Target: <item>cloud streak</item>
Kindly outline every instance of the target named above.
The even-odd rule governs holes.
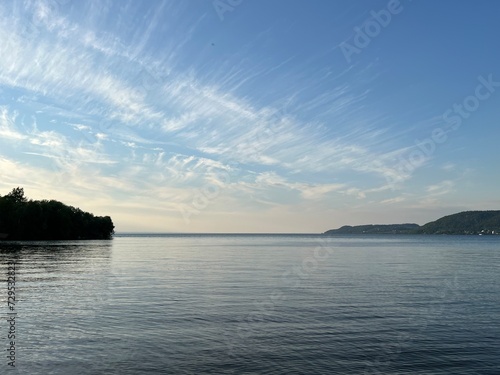
[[[8,176],[6,185],[16,182],[75,198],[78,192],[90,199],[99,190],[108,207],[116,207],[124,218],[127,206],[142,212],[146,218],[148,208],[157,221],[159,209],[166,213],[161,225],[172,225],[181,231],[183,219],[177,214],[181,207],[192,205],[197,195],[211,184],[220,190],[216,200],[204,211],[206,215],[258,209],[282,213],[309,207],[353,207],[367,202],[401,207],[420,195],[412,191],[417,171],[428,167],[436,156],[432,153],[414,165],[413,173],[401,173],[397,165],[417,147],[410,138],[424,128],[434,126],[440,111],[405,122],[408,112],[401,111],[403,117],[389,115],[397,110],[383,106],[387,102],[377,97],[381,91],[378,59],[367,61],[368,50],[347,68],[344,61],[322,61],[338,55],[338,51],[310,55],[276,48],[283,37],[271,26],[244,39],[237,39],[227,29],[236,26],[229,19],[221,24],[214,16],[211,7],[193,9],[191,6],[170,1],[144,3],[27,1],[22,3],[0,3],[0,153]],[[435,199],[454,192],[453,174],[460,174],[460,168],[446,168],[447,180],[435,179],[417,183],[422,192]],[[31,185],[13,170],[19,168],[47,182]],[[64,195],[58,184],[65,183],[71,194]],[[219,179],[225,171],[231,177]]]

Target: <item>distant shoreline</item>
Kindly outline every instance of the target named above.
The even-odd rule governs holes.
[[[399,224],[375,224],[351,226],[344,226],[337,229],[329,230],[323,233],[327,235],[339,234],[362,235],[372,234],[375,235],[383,234],[390,235],[413,234],[415,235],[420,234],[457,235],[500,235],[500,211],[464,211],[456,214],[445,216],[435,221],[426,224],[422,226],[413,223]]]

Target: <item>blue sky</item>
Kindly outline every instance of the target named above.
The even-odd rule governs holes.
[[[0,190],[2,195],[21,185],[32,199],[54,198],[97,214],[113,216],[117,231],[185,232],[320,232],[346,224],[416,222],[420,224],[457,211],[500,208],[498,151],[500,107],[499,1],[484,1],[302,1],[196,0],[186,1],[2,1],[0,5]]]

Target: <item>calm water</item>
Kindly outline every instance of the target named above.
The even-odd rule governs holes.
[[[427,374],[500,374],[500,237],[408,236],[332,237],[325,243],[322,236],[242,236],[173,235],[164,237],[120,236],[111,241],[81,242],[46,242],[0,243],[0,266],[4,275],[0,290],[0,348],[0,374],[39,374]],[[8,262],[16,262],[16,367],[12,370],[7,364],[8,334],[6,273]]]

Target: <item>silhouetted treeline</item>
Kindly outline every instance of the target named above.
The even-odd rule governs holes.
[[[54,200],[35,201],[26,199],[23,188],[15,188],[7,195],[0,198],[0,239],[17,240],[64,240],[87,239],[110,239],[114,232],[114,226],[110,217],[97,217],[92,214]]]

